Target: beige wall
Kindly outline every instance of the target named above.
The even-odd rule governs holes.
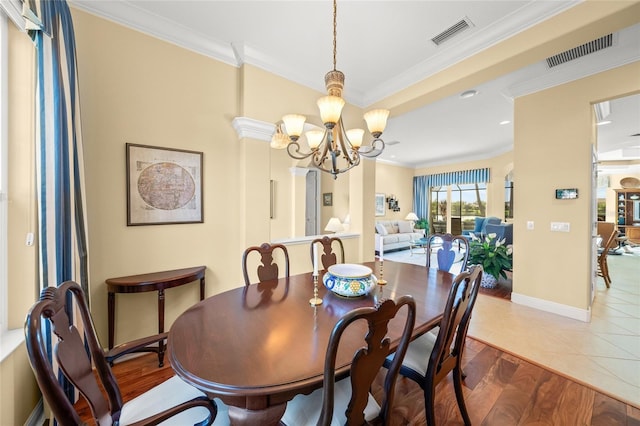
[[[241,229],[241,206],[237,189],[242,178],[237,160],[244,145],[239,144],[230,122],[239,111],[237,91],[240,70],[82,12],[72,9],[76,34],[86,172],[90,271],[90,290],[93,316],[102,342],[106,346],[107,308],[105,278],[200,265],[207,265],[207,295],[213,294],[241,284],[240,265],[241,240],[236,231]],[[125,143],[130,143],[184,149],[203,152],[203,197],[204,223],[126,227]],[[156,293],[116,295],[116,343],[156,332],[157,310]],[[197,285],[192,285],[167,290],[166,330],[180,313],[198,300]],[[219,265],[239,265],[237,269]]]
[[[292,218],[301,217],[286,197],[300,197],[299,184],[288,169],[299,164],[280,151],[273,151],[265,141],[249,138],[239,139],[232,125],[234,117],[243,116],[273,123],[287,112],[295,111],[313,117],[318,93],[251,66],[235,68],[73,9],[77,43],[87,177],[92,311],[101,339],[106,342],[106,278],[198,265],[207,265],[207,294],[211,295],[242,285],[241,256],[245,247],[274,239],[269,214],[269,180],[277,180],[276,219],[291,227]],[[204,152],[204,224],[191,224],[126,227],[125,166],[125,142],[185,149]],[[156,324],[156,293],[116,295],[116,343],[155,332]],[[166,329],[187,308],[197,301],[197,291],[194,285],[167,290]],[[292,273],[310,270],[308,244],[291,245]],[[340,200],[349,189],[348,175],[338,177],[341,187],[334,190]],[[352,251],[359,254],[352,261],[360,260],[360,240],[356,238]]]
[[[514,254],[514,291],[526,297],[553,302],[587,311],[590,303],[591,267],[591,163],[595,122],[593,116],[592,104],[614,97],[618,97],[640,91],[640,62],[631,64],[560,86],[516,99],[514,120],[515,134],[514,161],[516,178],[514,239],[518,242]],[[555,188],[578,188],[580,197],[574,200],[555,200]],[[570,233],[550,232],[550,222],[570,222]],[[534,221],[535,230],[526,230],[526,221]]]
[[[413,212],[413,185],[414,169],[379,162],[376,166],[376,184],[375,188],[376,192],[385,194],[385,215],[376,217],[377,220],[403,220],[409,212]],[[400,211],[394,212],[388,208],[388,203],[386,203],[386,198],[393,194],[397,198]]]

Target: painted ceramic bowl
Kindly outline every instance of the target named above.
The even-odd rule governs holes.
[[[377,283],[376,277],[372,274],[372,270],[368,267],[357,264],[337,264],[329,267],[323,278],[323,282],[326,288],[338,295],[345,297],[357,297],[366,295]]]

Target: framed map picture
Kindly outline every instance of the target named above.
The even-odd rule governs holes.
[[[202,175],[203,153],[199,152],[159,147],[132,144],[126,143],[127,215],[127,226],[190,223],[203,223],[202,187]]]

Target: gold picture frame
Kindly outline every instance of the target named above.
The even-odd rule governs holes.
[[[127,221],[127,226],[192,223],[203,223],[203,198],[202,194],[203,182],[202,170],[203,162],[203,153],[194,151],[126,143]]]

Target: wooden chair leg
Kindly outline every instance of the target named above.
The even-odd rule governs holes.
[[[435,417],[435,387],[429,384],[424,388],[425,408],[425,412],[426,422],[427,426],[436,426]]]
[[[471,424],[470,418],[467,411],[466,406],[464,399],[462,384],[462,372],[460,368],[456,367],[453,372],[454,387],[457,403],[465,425],[470,426]]]

